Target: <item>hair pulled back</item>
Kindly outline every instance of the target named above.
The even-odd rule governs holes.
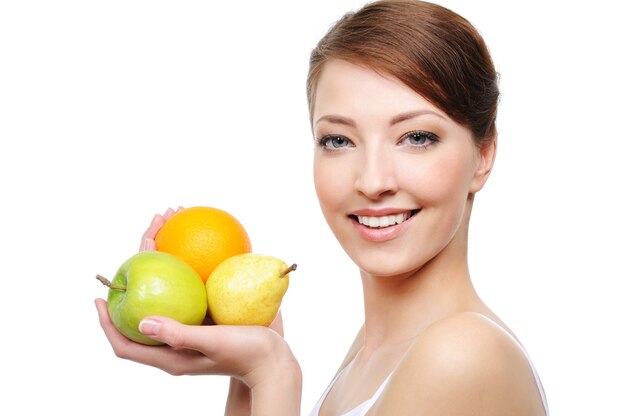
[[[307,96],[311,118],[313,114],[317,83],[325,63],[331,59],[341,59],[370,68],[382,74],[391,75],[431,102],[458,123],[470,129],[478,147],[490,141],[497,135],[495,125],[499,95],[498,76],[485,42],[474,26],[461,16],[441,6],[426,2],[411,0],[382,0],[367,4],[358,11],[348,13],[335,23],[312,51],[307,82]]]

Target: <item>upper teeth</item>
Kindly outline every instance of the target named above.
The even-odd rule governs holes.
[[[359,223],[369,227],[377,228],[389,226],[399,224],[407,220],[410,214],[409,211],[401,214],[382,216],[375,217],[373,216],[357,216]]]

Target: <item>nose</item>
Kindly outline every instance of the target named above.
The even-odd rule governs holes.
[[[377,200],[389,195],[395,194],[398,190],[398,185],[394,162],[392,156],[383,148],[377,147],[362,150],[361,160],[357,169],[355,184],[356,191],[361,194],[372,200]]]

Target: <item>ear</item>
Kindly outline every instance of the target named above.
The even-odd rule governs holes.
[[[470,193],[475,193],[482,189],[488,178],[493,167],[495,160],[497,145],[497,137],[495,137],[480,148],[478,152],[478,159],[474,176],[470,189]]]

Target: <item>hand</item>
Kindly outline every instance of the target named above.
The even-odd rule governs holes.
[[[96,306],[101,326],[115,353],[118,357],[158,368],[173,375],[196,374],[212,374],[231,375],[231,380],[225,414],[230,415],[250,414],[252,401],[256,410],[269,409],[268,414],[281,414],[291,415],[300,413],[301,375],[299,366],[282,336],[283,331],[282,316],[280,312],[270,328],[261,327],[207,326],[186,326],[168,318],[160,317],[148,317],[140,323],[140,330],[149,336],[166,344],[162,346],[148,346],[131,341],[117,330],[110,319],[106,302],[102,299],[96,299]],[[284,412],[275,406],[277,400],[285,407]],[[283,395],[273,399],[272,395]]]
[[[158,347],[139,344],[128,339],[117,330],[110,319],[106,303],[103,299],[96,299],[96,305],[101,326],[115,353],[119,357],[155,367],[174,375],[193,374],[212,374],[229,375],[239,378],[252,388],[264,378],[258,371],[270,370],[266,366],[295,360],[288,346],[282,337],[272,329],[258,326],[229,326],[225,325],[201,326],[189,326],[165,317],[146,317],[140,324],[140,331],[146,335],[167,345]]]
[[[289,415],[300,414],[300,404],[302,380],[300,367],[283,337],[270,328],[258,326],[230,326],[224,325],[202,326],[189,326],[165,317],[147,317],[139,324],[142,333],[166,344],[162,346],[149,346],[137,343],[128,339],[117,330],[110,319],[106,303],[103,299],[96,299],[96,305],[101,325],[117,357],[156,367],[173,375],[195,374],[209,374],[228,375],[247,386],[250,392],[240,392],[244,397],[229,397],[228,413],[237,406],[236,400],[246,411],[248,407],[253,414],[266,415]]]
[[[163,215],[157,214],[153,217],[151,224],[142,236],[142,238],[140,246],[139,251],[152,251],[156,250],[156,245],[154,239],[158,232],[167,221],[176,213],[182,210],[184,208],[179,206],[175,212],[172,208],[168,208]]]
[[[231,386],[226,410],[227,414],[247,414],[251,406],[251,398],[255,398],[253,407],[262,413],[275,414],[300,414],[301,372],[298,364],[283,337],[283,323],[281,311],[270,327],[188,326],[164,317],[147,317],[140,325],[140,330],[149,336],[166,344],[158,347],[142,345],[129,340],[116,329],[109,317],[106,302],[102,299],[96,299],[96,305],[101,325],[115,353],[119,357],[155,367],[174,375],[193,374],[218,374],[231,376]],[[156,214],[147,230],[143,233],[140,251],[156,250],[154,239],[161,227],[177,212],[184,208],[180,207],[175,211],[169,207],[163,215]]]

